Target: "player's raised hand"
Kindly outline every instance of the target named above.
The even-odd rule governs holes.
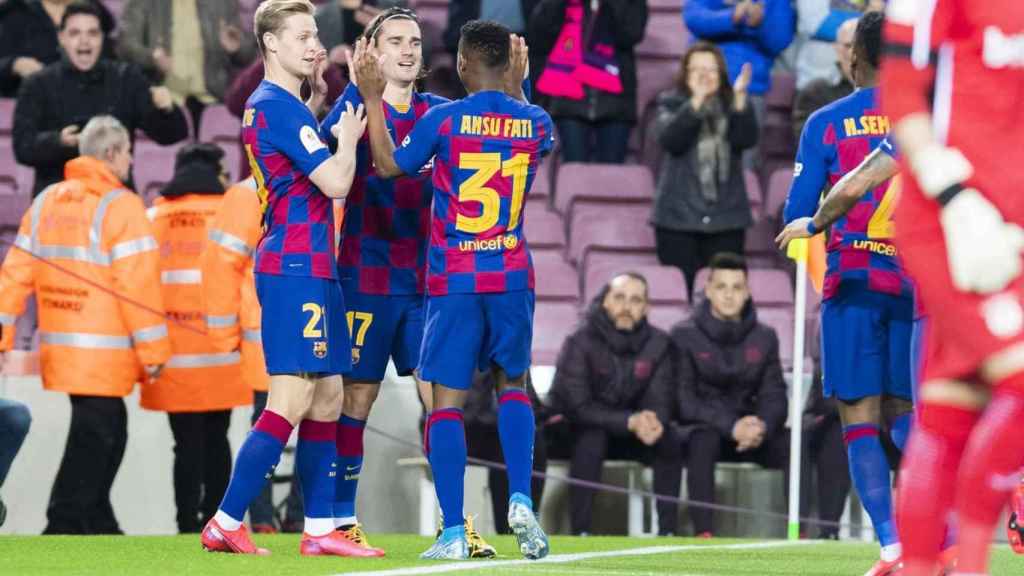
[[[789,224],[779,233],[775,239],[776,243],[781,250],[785,251],[791,241],[803,238],[808,238],[812,236],[810,225],[814,218],[807,217],[794,220]]]
[[[387,57],[381,54],[361,38],[362,54],[358,55],[361,47],[357,46],[357,53],[355,57],[357,62],[356,73],[359,80],[358,88],[363,97],[367,102],[381,100],[386,86],[386,80],[383,76],[382,69]]]
[[[503,78],[504,89],[506,93],[517,98],[522,98],[522,84],[524,79],[528,77],[529,73],[529,52],[524,38],[513,33],[510,37],[510,46],[509,65]]]
[[[326,70],[330,63],[326,49],[322,49],[317,52],[315,56],[313,72],[308,79],[309,83],[314,95],[326,97],[328,90],[328,85],[324,77]]]
[[[346,109],[341,114],[337,123],[331,129],[332,135],[338,140],[339,148],[346,147],[354,148],[358,143],[366,129],[367,122],[364,105],[361,103],[354,110],[351,101],[346,102]]]
[[[742,65],[741,70],[734,83],[733,88],[734,93],[739,94],[746,94],[750,84],[752,76],[752,68],[751,63],[747,62]]]

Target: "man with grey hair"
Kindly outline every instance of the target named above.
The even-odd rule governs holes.
[[[136,383],[156,376],[171,354],[161,292],[159,267],[160,253],[140,198],[123,187],[131,166],[131,145],[127,129],[112,115],[91,118],[77,138],[82,155],[66,163],[65,180],[44,188],[23,217],[15,244],[0,268],[0,353],[10,350],[15,336],[15,318],[24,311],[26,298],[37,294],[40,331],[40,362],[44,389],[68,393],[71,401],[71,421],[64,455],[52,489],[48,510],[47,534],[113,534],[121,533],[108,496],[127,442],[127,415],[123,398],[131,393]]]

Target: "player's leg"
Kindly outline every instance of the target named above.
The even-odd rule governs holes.
[[[433,382],[432,409],[426,421],[424,449],[431,466],[435,487],[443,518],[442,533],[433,546],[420,556],[426,559],[468,559],[469,551],[464,522],[464,481],[467,453],[462,407],[471,384],[484,331],[484,318],[479,294],[450,294],[427,297],[425,330],[420,353],[419,374],[423,380]]]
[[[913,407],[912,403],[913,391],[914,358],[913,337],[914,327],[913,312],[914,304],[911,298],[887,298],[890,310],[887,323],[888,361],[888,376],[885,380],[885,387],[882,408],[883,415],[889,427],[890,437],[894,445],[902,452],[905,447],[913,421]]]
[[[344,384],[344,399],[340,417],[337,422],[336,448],[338,469],[334,499],[333,514],[336,528],[348,532],[356,529],[358,525],[355,503],[359,479],[363,463],[364,446],[363,439],[367,419],[380,389],[380,382],[354,381],[346,380]]]
[[[902,496],[898,503],[897,516],[901,526],[905,572],[906,576],[933,576],[938,562],[947,520],[953,503],[958,471],[969,436],[988,400],[987,392],[982,388],[963,382],[947,380],[924,381],[918,392],[917,418],[905,450],[899,478],[899,489]]]
[[[530,399],[525,389],[525,381],[530,364],[535,297],[531,290],[485,295],[483,299],[486,322],[485,345],[481,359],[497,371],[498,427],[509,480],[509,526],[515,534],[522,554],[529,559],[543,558],[549,551],[549,542],[534,512],[531,494],[531,483],[536,422]]]
[[[876,575],[884,574],[896,567],[900,556],[900,542],[892,516],[892,497],[889,465],[880,439],[881,399],[889,367],[887,329],[884,322],[885,310],[881,308],[885,302],[874,295],[860,290],[841,290],[838,295],[825,301],[822,312],[822,357],[824,372],[824,391],[826,396],[836,396],[853,484],[874,525],[881,546],[880,561],[873,570]]]
[[[1019,437],[1019,426],[1024,417],[1024,345],[1017,343],[998,353],[982,364],[981,375],[994,386],[991,401],[972,432],[965,450],[960,470],[955,500],[959,523],[960,552],[957,569],[967,574],[987,573],[989,552],[993,530],[1013,491],[1020,482],[1020,471],[1024,463],[1024,446]]]

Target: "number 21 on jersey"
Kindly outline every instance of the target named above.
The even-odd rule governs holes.
[[[510,205],[509,221],[506,228],[508,232],[514,231],[519,225],[525,196],[530,159],[529,153],[517,153],[510,159],[502,161],[500,153],[474,153],[464,152],[459,155],[458,164],[459,169],[474,170],[473,174],[459,186],[458,199],[459,203],[476,202],[481,204],[480,216],[457,215],[456,230],[474,234],[482,234],[492,229],[500,221],[501,195],[494,189],[487,185],[500,170],[502,178],[511,178],[512,195]]]

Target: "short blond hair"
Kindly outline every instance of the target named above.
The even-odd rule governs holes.
[[[290,16],[297,14],[304,14],[312,16],[315,14],[315,6],[308,0],[265,0],[258,7],[254,15],[254,30],[257,44],[262,55],[266,53],[263,37],[267,32],[275,34],[284,26],[284,21]]]

